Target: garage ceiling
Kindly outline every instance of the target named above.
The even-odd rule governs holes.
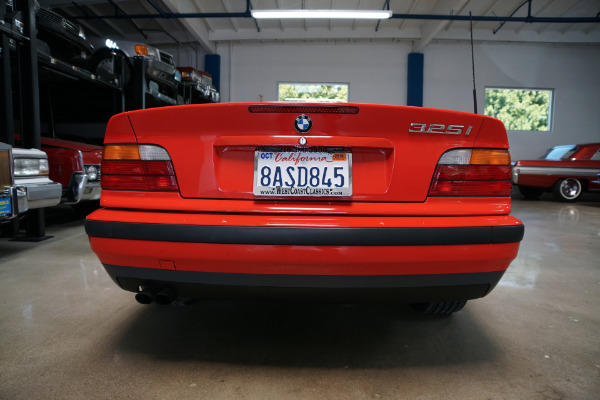
[[[474,40],[480,41],[554,42],[575,43],[600,43],[600,0],[352,0],[103,0],[88,0],[67,2],[63,0],[39,0],[42,5],[46,5],[78,20],[93,34],[114,39],[141,41],[154,45],[184,45],[210,53],[215,52],[217,43],[249,41],[382,40],[412,41],[414,51],[421,51],[434,40],[466,40],[470,38],[470,14],[473,18]],[[383,9],[389,6],[394,18],[382,21],[364,20],[255,20],[249,16],[248,9]]]

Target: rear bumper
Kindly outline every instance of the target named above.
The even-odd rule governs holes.
[[[108,274],[122,289],[133,292],[138,292],[140,288],[152,288],[158,291],[168,287],[180,297],[186,298],[236,299],[329,301],[355,303],[360,302],[428,302],[461,299],[467,300],[484,297],[494,288],[505,271],[481,273],[390,276],[340,276],[237,274],[166,270],[104,265]]]
[[[172,288],[182,297],[284,297],[335,298],[346,301],[369,298],[375,300],[434,301],[483,297],[495,286],[517,253],[524,229],[522,224],[513,217],[361,217],[333,216],[327,217],[260,215],[228,215],[124,211],[101,209],[87,217],[86,228],[92,248],[114,281],[126,290],[137,291],[139,287]]]

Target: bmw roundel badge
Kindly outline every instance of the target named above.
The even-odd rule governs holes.
[[[295,119],[295,121],[294,125],[297,131],[301,133],[305,133],[311,130],[313,124],[311,119],[309,116],[302,114]]]

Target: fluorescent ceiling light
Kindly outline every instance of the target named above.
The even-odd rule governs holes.
[[[317,10],[298,9],[292,10],[270,9],[272,10],[251,10],[252,16],[257,19],[389,19],[392,15],[392,10],[337,10],[333,9]]]

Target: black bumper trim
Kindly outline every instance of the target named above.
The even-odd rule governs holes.
[[[413,302],[470,299],[484,297],[494,288],[503,275],[504,271],[474,273],[370,276],[352,276],[282,275],[223,273],[166,270],[120,266],[104,264],[107,273],[122,289],[136,293],[140,287],[151,287],[157,289],[169,288],[175,291],[178,296],[192,298],[232,298],[310,300],[357,301],[386,301],[393,300]]]
[[[228,244],[329,246],[398,246],[484,244],[517,243],[522,240],[524,233],[524,225],[477,227],[396,228],[334,228],[312,227],[266,227],[244,226],[207,226],[172,224],[133,223],[125,222],[86,220],[85,229],[89,236],[102,238],[173,242]]]

